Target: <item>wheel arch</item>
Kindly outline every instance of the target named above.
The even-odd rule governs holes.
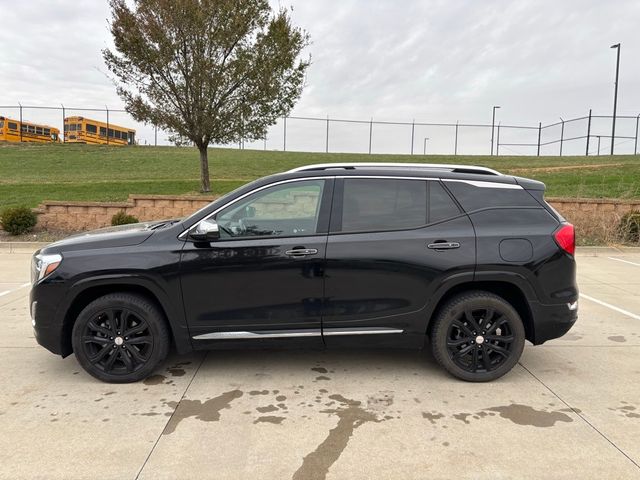
[[[180,312],[176,312],[171,307],[168,299],[151,284],[141,279],[116,280],[112,279],[94,279],[75,286],[72,293],[61,308],[62,324],[62,356],[65,357],[73,353],[71,337],[74,324],[81,311],[91,302],[105,295],[113,293],[133,293],[144,297],[155,304],[163,314],[170,329],[172,341],[179,353],[185,353],[192,350],[186,325],[176,319],[181,318]]]
[[[459,294],[470,291],[485,291],[496,295],[504,299],[514,307],[522,319],[525,330],[525,335],[526,339],[532,341],[535,337],[535,329],[532,310],[527,299],[527,295],[523,289],[517,284],[513,282],[502,280],[483,280],[481,281],[465,281],[454,285],[441,292],[437,299],[433,304],[428,318],[427,335],[431,336],[432,329],[435,322],[433,321],[437,316],[439,312],[450,299]]]

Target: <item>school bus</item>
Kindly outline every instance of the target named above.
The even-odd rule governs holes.
[[[135,145],[135,130],[120,126],[78,116],[70,117],[64,118],[64,139],[66,143],[102,144],[117,145]]]
[[[59,134],[60,130],[50,126],[15,120],[0,115],[0,141],[13,142],[26,142],[49,143],[55,143],[60,142]]]

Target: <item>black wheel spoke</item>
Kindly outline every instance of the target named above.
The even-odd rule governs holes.
[[[473,344],[472,349],[473,352],[472,357],[472,371],[475,372],[479,369],[479,362],[478,353],[479,349],[474,346]]]
[[[139,323],[135,326],[129,328],[122,333],[123,337],[128,337],[137,333],[140,333],[147,329],[147,322],[144,320],[139,320]]]
[[[473,344],[459,350],[455,353],[453,357],[454,359],[463,357],[464,356],[473,350],[475,344]]]
[[[104,365],[105,371],[110,372],[113,368],[116,360],[119,355],[119,353],[116,349],[112,349],[112,353],[107,360]]]
[[[85,343],[97,343],[103,345],[107,344],[111,344],[113,342],[107,337],[103,337],[92,335],[86,335],[82,337],[82,341]]]
[[[128,349],[120,349],[120,357],[124,364],[127,371],[128,372],[132,372],[134,367],[133,362],[131,358],[128,353]]]
[[[457,347],[464,344],[464,343],[468,343],[472,341],[473,340],[469,337],[459,338],[461,339],[451,340],[447,340],[447,346],[450,347]]]
[[[101,361],[108,353],[112,349],[110,345],[104,345],[97,353],[89,358],[92,364],[93,363],[97,363]]]
[[[507,349],[497,345],[493,344],[488,344],[487,348],[501,355],[505,358],[509,358],[510,353]]]
[[[115,315],[115,311],[111,310],[108,311],[104,313],[107,317],[107,321],[111,329],[111,335],[115,335],[118,330],[117,329],[117,325]]]
[[[484,338],[488,341],[492,341],[490,342],[497,341],[503,343],[510,343],[514,341],[515,337],[512,335],[488,335]]]
[[[141,336],[137,337],[130,338],[125,342],[129,345],[136,345],[151,344],[152,342],[152,337],[150,336]]]
[[[134,361],[140,364],[144,363],[147,359],[146,357],[141,354],[139,350],[135,346],[131,346],[128,350],[132,357]]]
[[[481,329],[477,321],[474,317],[473,315],[473,311],[469,309],[465,309],[464,314],[465,318],[470,325],[471,325],[473,329],[476,333],[477,334]]]
[[[482,357],[485,369],[488,371],[492,370],[491,369],[491,361],[487,347],[483,343],[482,348]]]
[[[461,321],[460,320],[456,320],[451,324],[461,330],[467,337],[472,338],[473,338],[473,331],[466,325]]]
[[[489,335],[496,331],[496,329],[507,322],[506,318],[502,315],[500,315],[491,325],[486,331],[486,335]]]
[[[101,333],[107,336],[111,336],[113,335],[112,331],[97,324],[94,320],[90,320],[87,325],[89,330],[93,332]]]

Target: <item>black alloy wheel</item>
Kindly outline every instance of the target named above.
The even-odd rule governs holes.
[[[79,362],[88,373],[104,381],[123,383],[136,381],[147,377],[167,355],[169,343],[169,332],[162,313],[154,303],[139,295],[123,293],[105,295],[90,303],[80,314],[74,326],[72,336],[74,351]]]
[[[449,301],[441,311],[435,321],[431,339],[434,356],[445,369],[457,377],[470,381],[486,381],[495,379],[507,373],[518,361],[523,350],[525,335],[523,324],[516,310],[507,302],[499,296],[486,292],[469,292],[456,297]]]

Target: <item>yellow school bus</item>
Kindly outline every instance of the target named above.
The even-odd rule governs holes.
[[[0,115],[0,141],[13,142],[22,142],[55,143],[60,142],[59,134],[60,130],[50,126],[15,120]]]
[[[120,126],[78,116],[70,117],[64,118],[64,139],[66,143],[102,144],[117,145],[135,145],[135,130]]]

